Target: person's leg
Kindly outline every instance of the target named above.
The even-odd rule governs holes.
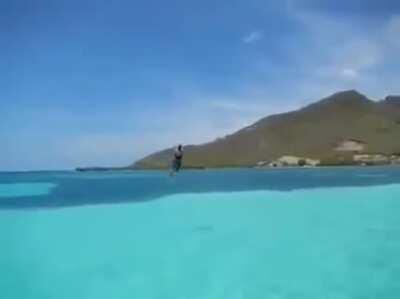
[[[177,171],[177,160],[175,159],[173,159],[171,163],[170,176],[173,176]]]
[[[175,167],[176,171],[177,173],[181,168],[181,163],[182,165],[181,160],[176,160],[176,169]]]

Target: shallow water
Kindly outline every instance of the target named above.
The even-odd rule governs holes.
[[[14,299],[73,298],[256,298],[400,298],[400,292],[400,195],[400,170],[395,168],[343,169],[256,171],[251,170],[184,172],[172,180],[160,172],[80,174],[66,173],[0,174],[0,185],[21,184],[52,184],[50,188],[39,194],[26,195],[34,185],[26,185],[25,196],[13,196],[9,191],[0,195],[0,293]],[[199,183],[195,186],[184,186],[195,182]]]

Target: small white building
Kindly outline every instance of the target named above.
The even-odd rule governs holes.
[[[305,159],[299,157],[293,156],[286,155],[288,156],[283,156],[278,159],[278,163],[279,162],[284,165],[289,166],[298,166],[300,161]]]
[[[270,163],[271,164],[275,164],[281,166],[312,166],[314,167],[319,165],[321,160],[308,158],[303,157],[299,157],[295,156],[286,155],[281,157],[277,160]]]
[[[381,154],[356,154],[354,155],[353,156],[353,160],[361,164],[386,164],[390,162],[390,158],[388,156]]]

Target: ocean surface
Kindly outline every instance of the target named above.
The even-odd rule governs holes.
[[[133,298],[192,299],[293,298],[297,299],[400,298],[400,168],[392,167],[352,168],[184,171],[170,179],[166,173],[153,171],[80,173],[72,172],[46,172],[0,173],[0,299],[122,299]]]

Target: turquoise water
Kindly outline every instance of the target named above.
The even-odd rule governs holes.
[[[50,183],[10,183],[8,184],[0,183],[0,198],[9,197],[24,197],[31,196],[46,195],[50,193],[51,189],[55,187],[55,185]]]
[[[0,293],[2,297],[16,299],[79,298],[210,298],[400,298],[400,182],[398,169],[337,169],[333,170],[237,171],[187,172],[171,180],[162,173],[154,172],[119,174],[32,173],[0,175],[0,190],[9,190],[0,194]],[[183,184],[198,181],[200,186],[183,186]],[[226,178],[239,183],[231,187]],[[15,190],[15,184],[19,184],[21,190]],[[153,188],[145,188],[143,181]],[[133,198],[123,197],[126,192]]]

